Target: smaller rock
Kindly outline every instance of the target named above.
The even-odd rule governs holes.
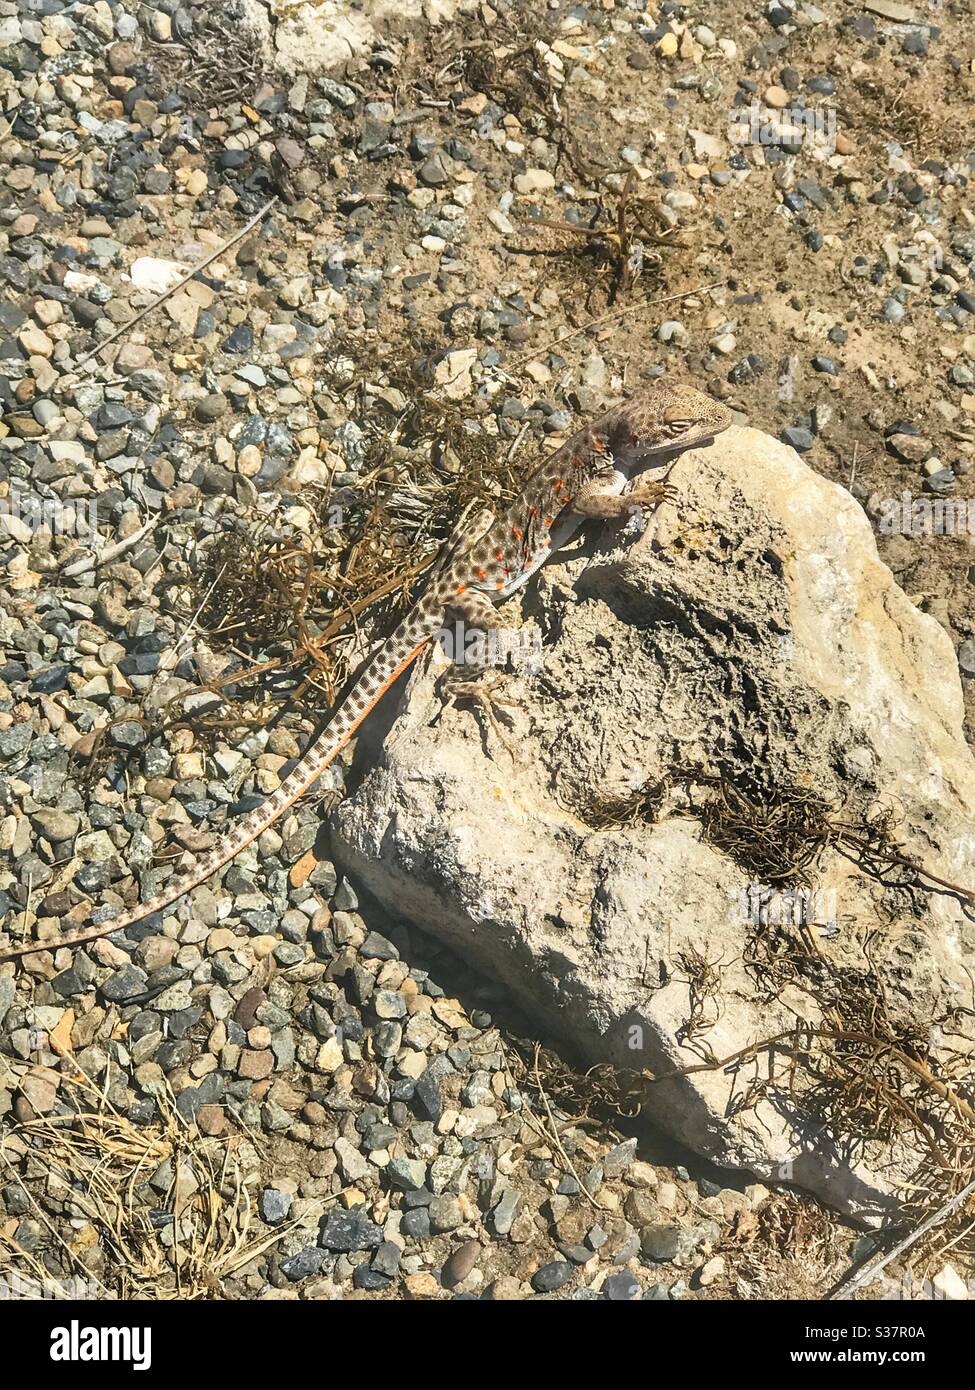
[[[938,1298],[953,1301],[967,1301],[969,1297],[968,1287],[951,1264],[947,1264],[932,1278],[932,1287],[935,1294]]]
[[[518,193],[525,196],[548,191],[555,187],[555,177],[549,170],[532,168],[514,177],[514,187]]]
[[[633,1274],[628,1271],[621,1271],[609,1275],[603,1283],[601,1292],[604,1298],[611,1301],[633,1301],[640,1298],[641,1290],[639,1283]]]
[[[449,1257],[443,1267],[441,1275],[442,1281],[445,1287],[451,1288],[465,1280],[474,1267],[481,1253],[481,1246],[477,1241],[471,1240],[460,1245]]]
[[[426,1178],[426,1164],[421,1160],[396,1157],[390,1161],[385,1170],[388,1179],[391,1185],[400,1190],[408,1192],[420,1190],[424,1185]]]
[[[259,1201],[259,1207],[261,1218],[268,1224],[277,1224],[283,1221],[288,1217],[293,1199],[291,1193],[273,1188],[266,1188],[261,1193]]]
[[[800,426],[790,426],[782,431],[782,440],[800,453],[806,452],[812,448],[815,441],[811,431],[807,428]]]
[[[437,364],[434,370],[434,380],[448,399],[461,399],[469,395],[473,389],[472,384],[471,371],[477,359],[477,349],[457,349],[447,353]]]
[[[540,1267],[532,1277],[531,1283],[536,1292],[544,1293],[558,1290],[571,1278],[573,1270],[572,1264],[564,1260],[549,1262]]]

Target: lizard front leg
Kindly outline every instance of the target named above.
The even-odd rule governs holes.
[[[606,520],[618,519],[642,508],[655,507],[675,496],[675,490],[665,481],[641,477],[626,491],[626,476],[613,468],[601,473],[581,488],[572,503],[572,510],[587,518]]]

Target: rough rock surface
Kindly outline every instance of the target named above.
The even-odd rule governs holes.
[[[383,38],[424,22],[436,27],[450,20],[459,12],[468,12],[475,7],[470,0],[378,0],[365,0],[353,9],[341,0],[311,0],[307,3],[277,4],[272,8],[277,20],[273,41],[277,65],[285,72],[315,74],[345,69],[352,63],[365,58]],[[261,33],[267,24],[266,18],[257,18],[255,13],[254,30]],[[257,10],[254,0],[245,0],[249,8]]]
[[[955,883],[975,880],[975,764],[962,736],[962,696],[951,642],[939,623],[918,611],[879,559],[867,518],[849,494],[807,468],[792,449],[755,430],[734,429],[709,450],[683,457],[672,474],[681,502],[663,507],[639,539],[604,530],[571,558],[549,566],[524,600],[523,617],[541,623],[542,673],[517,679],[511,756],[492,727],[460,708],[440,709],[433,669],[418,673],[379,760],[334,816],[335,854],[386,907],[435,933],[504,982],[540,1022],[590,1061],[663,1071],[731,1054],[803,1020],[820,1025],[832,998],[846,1020],[856,1015],[870,972],[877,970],[893,1022],[925,1032],[953,1006],[970,1003],[969,961],[975,935],[955,896],[885,887],[835,852],[825,854],[813,887],[834,926],[818,931],[814,965],[764,991],[742,957],[758,930],[744,904],[748,876],[702,838],[701,824],[674,798],[655,822],[601,830],[587,823],[586,804],[652,784],[669,769],[699,768],[743,785],[758,775],[773,787],[797,783],[841,800],[859,815],[889,803],[898,809],[901,849]],[[876,1220],[917,1156],[862,1147],[851,1153],[828,1137],[815,1105],[776,1077],[756,1100],[751,1087],[771,1071],[763,1058],[649,1087],[646,1111],[683,1141],[719,1163],[794,1181],[864,1220]],[[694,951],[716,966],[721,985],[694,1027],[688,958]]]

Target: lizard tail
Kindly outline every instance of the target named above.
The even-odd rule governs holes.
[[[261,834],[310,787],[344,747],[386,691],[423,651],[442,624],[442,609],[435,614],[415,610],[407,616],[376,655],[369,662],[322,733],[309,746],[299,762],[278,788],[260,805],[233,824],[217,845],[186,872],[178,875],[158,893],[118,917],[49,941],[40,941],[0,950],[0,962],[41,951],[74,946],[120,931],[169,906],[209,878]]]

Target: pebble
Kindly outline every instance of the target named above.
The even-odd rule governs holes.
[[[707,1288],[719,1281],[725,1275],[725,1259],[721,1256],[714,1256],[698,1271],[697,1280],[700,1287]]]
[[[810,430],[802,426],[789,426],[782,431],[781,439],[801,454],[812,448],[815,441]]]
[[[533,1288],[540,1293],[550,1293],[562,1288],[572,1276],[572,1265],[567,1261],[552,1261],[539,1268],[532,1277],[531,1282]]]
[[[445,1287],[452,1288],[465,1280],[474,1268],[482,1252],[480,1244],[472,1240],[463,1243],[455,1249],[444,1264],[441,1274],[442,1281]]]
[[[555,177],[549,170],[536,168],[527,170],[522,174],[516,175],[513,181],[516,191],[523,196],[550,191],[555,188]]]
[[[259,1207],[261,1217],[266,1223],[274,1225],[286,1220],[290,1212],[293,1198],[290,1193],[276,1189],[268,1188],[261,1192]]]
[[[196,405],[195,412],[197,419],[203,423],[219,420],[226,412],[229,404],[225,396],[219,393],[212,393],[199,400]]]
[[[428,1207],[428,1214],[432,1231],[439,1233],[448,1232],[456,1229],[463,1224],[467,1216],[466,1208],[459,1198],[451,1194],[443,1194],[432,1199]]]
[[[383,1230],[365,1215],[362,1207],[356,1207],[349,1211],[334,1208],[323,1218],[319,1234],[319,1244],[327,1250],[343,1252],[374,1250],[383,1242]]]
[[[951,1301],[966,1301],[970,1298],[969,1285],[961,1277],[951,1264],[945,1264],[931,1280],[932,1289],[935,1297]]]
[[[33,813],[31,819],[36,831],[53,843],[70,840],[78,833],[81,822],[78,815],[65,812],[56,808],[39,810]]]
[[[669,1262],[676,1258],[681,1248],[682,1232],[680,1227],[672,1224],[657,1223],[645,1227],[641,1233],[641,1249],[647,1258],[656,1262]]]
[[[885,441],[888,449],[899,458],[907,462],[918,464],[929,457],[933,449],[931,441],[921,435],[903,432],[895,432],[888,435]]]
[[[666,344],[673,343],[678,346],[686,344],[689,340],[689,335],[683,324],[677,320],[666,320],[658,327],[657,336],[659,341]]]
[[[641,1297],[641,1287],[635,1276],[628,1271],[622,1271],[611,1274],[604,1280],[601,1291],[604,1298],[610,1301],[633,1301]]]
[[[963,642],[958,649],[957,656],[959,668],[962,674],[969,678],[975,677],[975,639],[970,638]]]
[[[391,1184],[404,1191],[416,1191],[422,1189],[426,1180],[426,1166],[421,1160],[402,1158],[393,1158],[386,1169],[386,1176]]]

